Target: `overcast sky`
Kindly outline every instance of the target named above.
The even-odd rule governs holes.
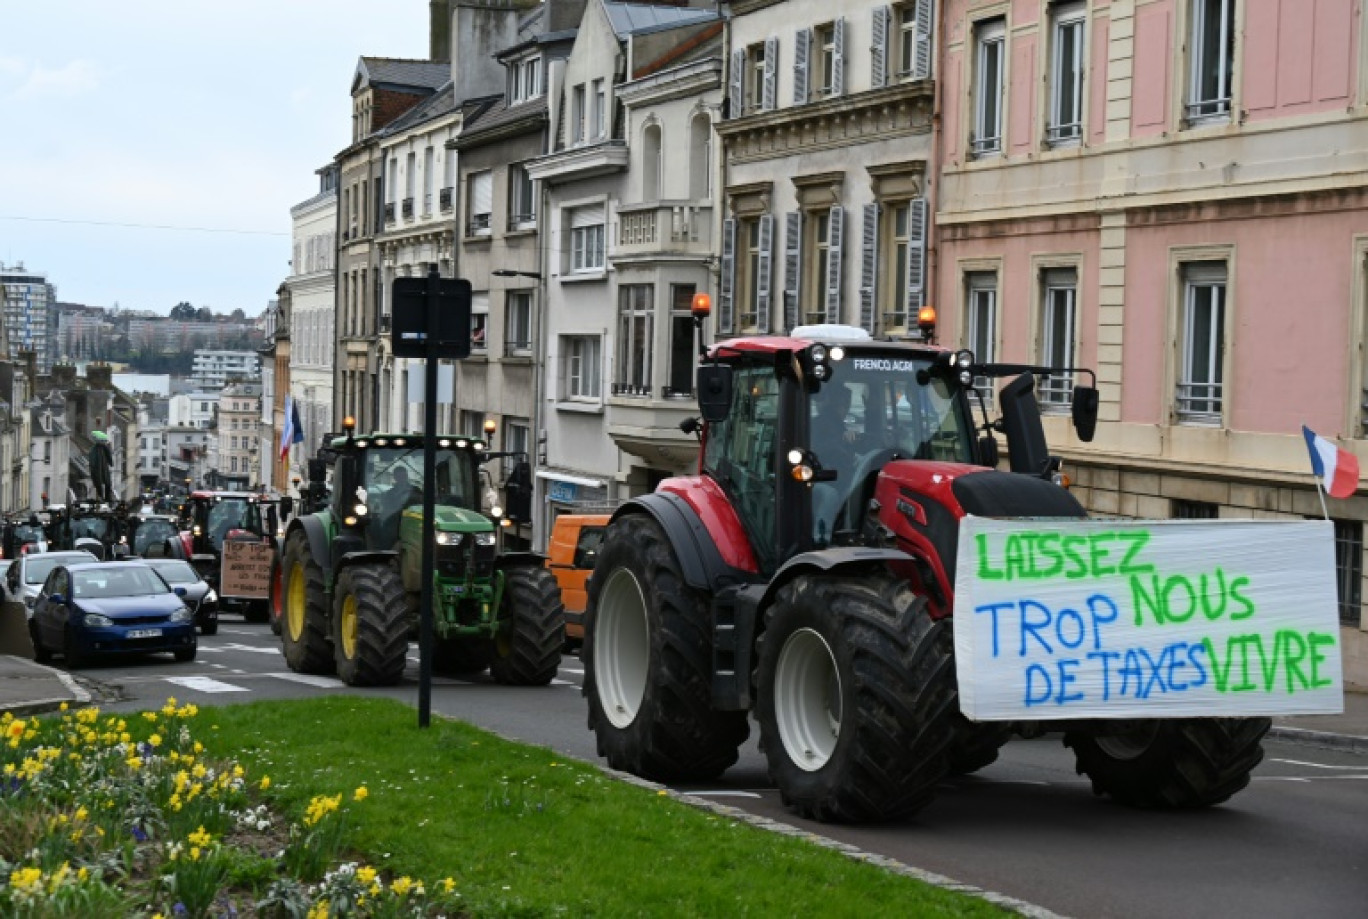
[[[350,83],[359,55],[423,59],[428,51],[428,0],[238,0],[232,3],[178,0],[0,0],[0,263],[45,273],[62,301],[167,312],[182,299],[224,314],[241,307],[248,316],[258,316],[290,270],[290,207],[317,193],[316,170],[350,142]]]

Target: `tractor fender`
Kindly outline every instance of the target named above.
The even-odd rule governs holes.
[[[684,579],[690,587],[712,593],[738,581],[753,579],[727,565],[718,549],[714,540],[699,516],[683,497],[673,492],[658,491],[627,501],[615,511],[609,523],[630,514],[648,514],[654,518],[664,531],[675,552]]]
[[[783,564],[766,587],[758,606],[759,611],[766,609],[773,601],[779,590],[787,583],[802,574],[810,572],[820,572],[824,574],[834,574],[846,569],[876,565],[884,567],[915,564],[915,557],[894,548],[853,547],[834,547],[803,553],[792,558]]]
[[[298,518],[290,523],[286,538],[287,539],[299,530],[303,530],[308,542],[312,558],[322,571],[326,572],[332,570],[332,559],[331,544],[322,522],[315,515]]]
[[[494,566],[498,570],[521,566],[538,567],[543,567],[545,563],[545,555],[533,552],[520,551],[504,553],[496,556]]]

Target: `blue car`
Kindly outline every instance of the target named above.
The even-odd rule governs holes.
[[[36,660],[46,663],[55,652],[64,655],[68,669],[80,668],[92,657],[101,654],[171,652],[178,661],[192,661],[198,652],[194,615],[184,602],[184,588],[173,589],[149,565],[133,561],[69,564],[54,568],[43,585],[35,604],[31,625]]]

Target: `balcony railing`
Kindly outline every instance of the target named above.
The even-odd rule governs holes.
[[[491,226],[491,213],[480,213],[471,215],[467,225],[466,236],[480,236],[489,235]]]
[[[441,212],[447,212],[451,210],[453,205],[454,188],[450,187],[446,187],[439,190],[439,207]]]
[[[611,386],[611,395],[622,397],[659,398],[665,399],[690,398],[694,395],[692,388],[679,389],[668,385],[657,387],[634,383],[624,382],[617,382]]]
[[[395,212],[395,205],[392,201],[384,205],[384,220],[386,224],[394,223],[396,219]]]
[[[711,207],[704,203],[664,203],[660,204],[622,206],[618,212],[618,255],[644,254],[656,251],[705,251],[711,248]]]
[[[1223,383],[1214,383],[1180,382],[1177,386],[1177,413],[1181,421],[1202,424],[1219,424],[1221,420]]]
[[[402,215],[405,220],[411,220],[414,215],[414,199],[410,197],[404,199],[402,203]]]

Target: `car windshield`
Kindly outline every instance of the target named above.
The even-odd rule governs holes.
[[[94,556],[88,553],[81,553],[77,555],[53,555],[45,554],[36,557],[29,556],[23,570],[25,583],[32,585],[43,584],[51,570],[61,564],[68,564],[77,562],[98,561]]]
[[[73,595],[77,598],[93,599],[160,595],[168,593],[169,589],[164,581],[148,568],[126,564],[115,566],[73,571]]]
[[[178,560],[154,563],[150,566],[170,584],[192,584],[199,581],[199,575],[188,562]]]

